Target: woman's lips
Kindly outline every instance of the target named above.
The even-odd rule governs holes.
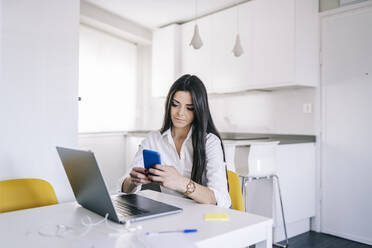
[[[181,122],[185,122],[185,120],[177,118],[175,118],[175,120]]]

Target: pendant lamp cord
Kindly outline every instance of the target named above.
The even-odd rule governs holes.
[[[197,23],[197,0],[195,0],[195,23]]]
[[[237,20],[237,34],[239,34],[239,5],[237,0],[236,5],[236,10],[237,14],[236,12]]]

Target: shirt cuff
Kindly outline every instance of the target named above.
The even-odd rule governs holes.
[[[122,185],[125,179],[126,178],[129,176],[124,176],[120,178],[117,183],[116,188],[117,193],[125,193],[123,192],[122,191]],[[132,192],[131,193],[131,194],[136,193],[140,191],[142,185],[138,185],[140,186],[137,186],[136,190]]]
[[[218,190],[209,187],[213,192],[214,194],[217,205],[217,206],[221,207],[228,208],[231,206],[231,200],[229,195],[227,192],[227,195],[218,191]]]

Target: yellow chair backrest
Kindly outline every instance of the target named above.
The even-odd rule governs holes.
[[[241,190],[240,181],[238,175],[234,172],[230,170],[227,171],[228,175],[229,193],[231,199],[232,207],[233,209],[241,211],[245,211],[244,202]]]
[[[55,192],[51,184],[45,180],[37,179],[15,179],[9,180],[0,181],[0,213],[5,212],[17,210],[37,207],[55,204],[59,203],[58,202]]]

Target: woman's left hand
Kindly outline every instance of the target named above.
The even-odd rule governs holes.
[[[156,165],[152,166],[156,169],[151,168],[150,167],[149,172],[155,175],[150,175],[148,176],[151,181],[157,182],[162,186],[169,189],[176,190],[183,193],[186,189],[186,185],[188,184],[189,180],[181,175],[174,166],[169,166],[156,164]]]

